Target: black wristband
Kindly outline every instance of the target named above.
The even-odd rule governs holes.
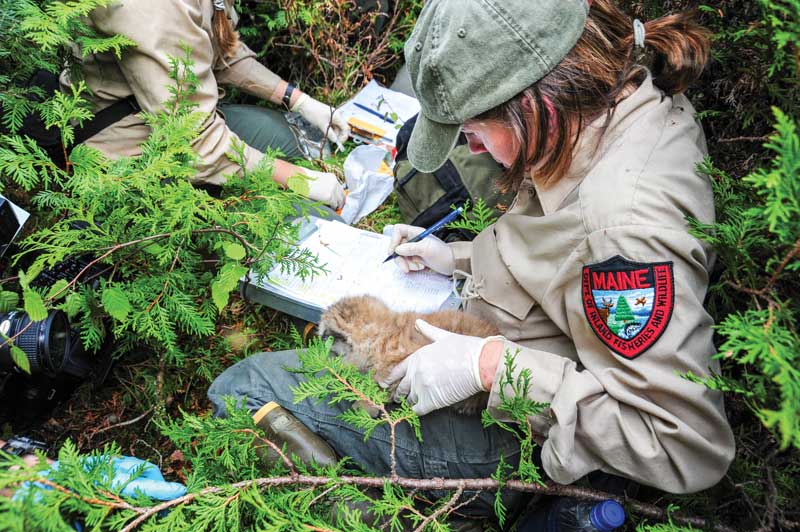
[[[296,88],[292,83],[288,83],[286,88],[282,99],[282,103],[284,104],[287,109],[291,109],[291,98],[293,93]]]

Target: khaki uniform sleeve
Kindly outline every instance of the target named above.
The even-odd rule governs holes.
[[[709,369],[718,370],[718,363],[712,360],[712,320],[702,306],[708,283],[707,272],[710,260],[701,244],[684,232],[654,227],[630,226],[603,230],[589,235],[562,265],[541,302],[563,321],[559,326],[570,331],[581,363],[552,353],[521,347],[507,341],[508,352],[517,352],[516,373],[528,367],[532,373],[531,399],[551,403],[548,412],[531,419],[534,429],[547,436],[542,449],[543,468],[555,482],[569,484],[597,468],[675,493],[688,493],[711,487],[723,477],[735,453],[732,433],[724,413],[721,394],[681,378],[681,374],[709,375]],[[614,353],[592,330],[583,307],[581,277],[584,266],[600,263],[617,255],[634,262],[651,263],[673,262],[674,304],[670,321],[657,341],[633,360]],[[505,367],[501,362],[490,397],[488,410],[498,416],[500,383]]]
[[[257,60],[256,54],[241,41],[234,56],[226,59],[218,59],[214,69],[215,74],[219,83],[234,86],[250,94],[263,100],[270,101],[272,95],[282,79]]]
[[[450,242],[448,245],[453,253],[455,261],[455,269],[466,273],[471,274],[472,242],[464,241]]]
[[[238,137],[228,129],[223,119],[216,111],[218,96],[217,82],[212,70],[213,52],[210,36],[201,26],[201,12],[197,3],[178,0],[140,0],[136,2],[121,3],[95,10],[91,15],[92,24],[103,33],[125,35],[136,42],[137,46],[123,52],[120,68],[141,108],[145,111],[153,113],[164,110],[164,103],[172,97],[168,88],[175,85],[170,76],[169,56],[181,58],[184,54],[181,44],[188,45],[192,50],[192,57],[195,62],[194,68],[198,81],[198,89],[192,100],[198,104],[197,110],[207,116],[193,145],[200,158],[195,182],[219,184],[225,181],[224,175],[238,173],[241,169],[227,157],[233,139]],[[263,155],[249,146],[245,152],[248,167],[254,166]]]

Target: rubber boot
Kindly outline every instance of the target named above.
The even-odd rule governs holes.
[[[309,465],[313,462],[321,466],[332,466],[337,464],[338,460],[335,453],[328,443],[319,436],[311,431],[292,414],[275,402],[269,402],[257,411],[253,416],[254,423],[264,432],[267,439],[283,450],[286,456],[291,459],[294,454],[302,463]],[[275,450],[268,446],[263,448],[263,459],[270,465],[281,462],[282,458]]]

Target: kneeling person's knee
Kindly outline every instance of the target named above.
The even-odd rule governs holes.
[[[227,369],[214,380],[208,391],[208,397],[212,404],[214,416],[225,416],[227,408],[226,401],[232,397],[236,406],[245,408],[254,413],[267,403],[274,401],[281,404],[292,404],[292,387],[298,383],[297,375],[286,371],[285,367],[298,367],[297,355],[295,351],[261,353],[250,356]]]

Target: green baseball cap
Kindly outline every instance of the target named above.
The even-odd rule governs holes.
[[[443,165],[458,139],[463,123],[509,100],[550,72],[574,47],[583,31],[589,8],[586,0],[428,0],[404,49],[413,87],[422,107],[408,145],[408,156],[414,167],[423,172],[432,172]]]

